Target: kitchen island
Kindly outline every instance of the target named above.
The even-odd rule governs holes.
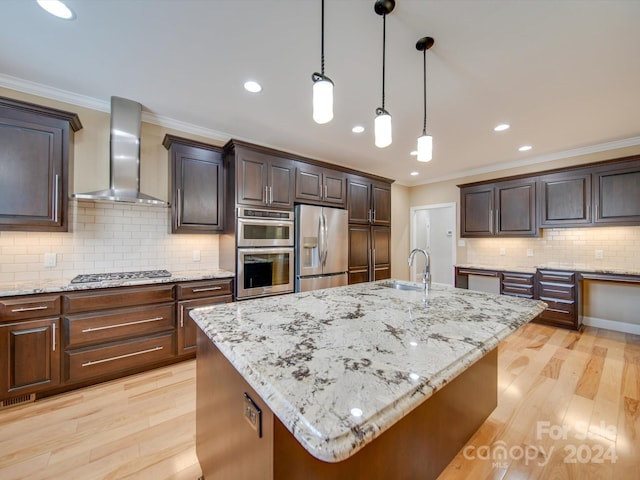
[[[425,300],[424,291],[394,289],[391,280],[368,283],[195,309],[191,314],[198,325],[196,448],[205,479],[220,478],[282,479],[295,478],[435,478],[497,405],[497,344],[512,332],[540,314],[546,306],[542,302],[433,285]]]

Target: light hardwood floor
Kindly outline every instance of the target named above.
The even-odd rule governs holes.
[[[581,334],[530,323],[499,345],[499,403],[497,408],[440,476],[440,480],[463,479],[640,479],[640,337],[586,327]],[[200,473],[195,452],[195,360],[165,368],[0,411],[0,479],[16,479],[197,479]]]

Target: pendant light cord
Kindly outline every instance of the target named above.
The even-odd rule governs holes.
[[[424,91],[423,102],[424,110],[423,108],[424,113],[423,130],[423,136],[427,135],[426,134],[427,112],[427,104],[426,97],[427,93],[426,86],[426,48],[423,52],[423,85]]]
[[[385,110],[385,63],[386,41],[386,14],[383,14],[383,45],[382,68],[382,110]]]
[[[324,46],[324,26],[325,22],[324,13],[325,12],[324,5],[325,4],[324,0],[322,0],[321,3],[321,10],[322,8],[321,15],[321,74],[324,78],[325,69]]]

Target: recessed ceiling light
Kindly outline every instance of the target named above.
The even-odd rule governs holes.
[[[62,19],[69,20],[75,19],[75,15],[73,11],[60,0],[37,0],[38,5],[50,14]]]
[[[353,127],[352,130],[353,133],[361,133],[365,131],[365,129],[364,127],[360,125],[357,125]]]
[[[416,176],[420,174],[418,173],[420,172],[414,171],[409,174],[412,176]]]
[[[246,81],[244,84],[244,88],[249,92],[254,93],[258,93],[262,91],[262,87],[258,82],[254,81]]]
[[[410,155],[415,156],[417,156],[418,152],[417,150],[413,150],[415,151],[411,151],[410,154]]]
[[[517,149],[521,152],[528,151],[532,149],[532,146],[530,145],[525,145],[520,147]]]
[[[510,126],[509,124],[500,124],[495,127],[494,126],[494,131],[498,132],[507,130],[511,127]]]

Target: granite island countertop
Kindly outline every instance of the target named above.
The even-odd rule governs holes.
[[[155,284],[190,281],[231,278],[235,276],[233,272],[219,269],[208,269],[206,270],[177,272],[172,272],[170,277],[132,279],[110,280],[111,281],[79,283],[74,284],[70,283],[71,279],[55,280],[29,280],[9,282],[0,282],[0,297],[4,297],[45,293],[56,293],[87,290],[93,289]]]
[[[321,461],[336,462],[346,459],[386,430],[497,345],[512,332],[540,314],[547,307],[543,302],[453,288],[438,284],[433,285],[425,302],[423,292],[398,290],[386,286],[390,281],[381,281],[252,300],[195,309],[190,315],[222,353],[307,451]]]

